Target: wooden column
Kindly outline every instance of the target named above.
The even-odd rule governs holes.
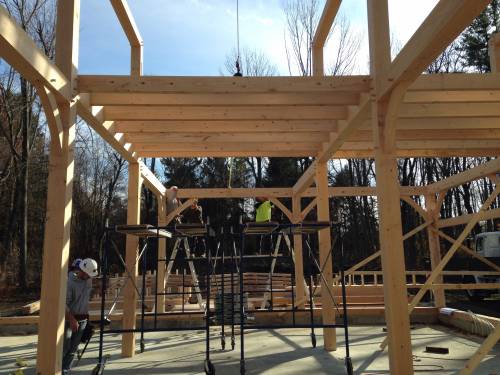
[[[397,118],[399,106],[406,90],[404,86],[397,86],[392,92],[388,100],[384,101],[378,100],[377,91],[385,84],[386,72],[391,62],[390,53],[389,24],[387,0],[368,0],[368,12],[370,47],[370,60],[372,80],[372,125],[374,137],[376,169],[376,180],[378,204],[380,240],[383,276],[385,313],[389,346],[389,364],[391,373],[408,375],[413,374],[413,366],[408,308],[400,203],[400,189],[396,156],[395,151],[395,123]]]
[[[500,73],[500,33],[496,33],[492,35],[489,41],[489,50],[491,70],[492,73]]]
[[[319,246],[320,266],[323,270],[323,276],[321,282],[322,319],[324,324],[335,324],[336,317],[333,300],[328,290],[333,291],[333,279],[332,258],[329,254],[331,247],[331,239],[330,228],[320,230],[318,234],[319,242]],[[328,175],[327,163],[318,163],[316,170],[317,203],[318,221],[330,221],[329,206]],[[334,328],[324,328],[324,349],[330,351],[336,350],[336,333]]]
[[[437,265],[441,262],[440,239],[438,232],[437,224],[440,214],[435,194],[425,195],[426,209],[430,216],[436,220],[427,228],[431,265],[431,269],[434,270]],[[433,292],[435,302],[435,306],[439,308],[446,306],[445,291],[444,289],[434,289]],[[440,276],[436,279],[436,283],[442,284],[444,279]]]
[[[131,46],[131,76],[142,76],[143,68],[143,49],[142,45],[138,46]]]
[[[299,308],[304,308],[305,295],[304,282],[303,261],[302,235],[296,233],[293,237],[294,250],[295,256],[295,260],[294,264],[295,270],[295,280],[296,288],[295,290],[296,294],[295,298],[296,304]],[[298,223],[301,219],[301,196],[292,196],[292,203],[293,223]]]
[[[158,214],[158,226],[163,226],[167,225],[166,219],[167,215],[166,208],[166,197],[157,194]],[[159,261],[157,270],[158,274],[157,283],[157,289],[158,293],[165,293],[165,274],[167,262],[165,261]],[[167,255],[166,249],[167,247],[167,242],[166,238],[160,238],[158,244],[158,259],[165,259]],[[158,312],[163,313],[165,312],[165,295],[161,294],[157,297],[158,308]]]
[[[127,216],[127,224],[131,225],[140,224],[141,190],[142,180],[138,163],[130,163],[128,171],[128,193]],[[123,316],[122,325],[123,329],[135,329],[136,325],[136,312],[137,296],[136,291],[131,281],[128,278],[124,289]],[[126,235],[126,255],[125,260],[127,268],[136,283],[137,280],[138,268],[137,256],[138,254],[138,237],[130,235]],[[135,333],[124,333],[122,336],[122,357],[132,357],[135,353]]]
[[[49,161],[49,169],[47,203],[47,220],[45,224],[41,294],[40,321],[38,332],[37,359],[37,374],[46,375],[60,374],[61,370],[66,301],[67,272],[70,244],[70,234],[72,207],[72,194],[74,171],[74,159],[73,151],[74,147],[76,116],[76,105],[72,103],[58,103],[62,122],[62,138],[61,149],[55,145],[59,142],[51,142],[51,149]],[[56,51],[56,63],[59,68],[73,84],[76,74],[78,60],[79,16],[80,5],[79,0],[58,1],[56,34],[57,38]]]

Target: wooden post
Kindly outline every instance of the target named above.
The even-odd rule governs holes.
[[[302,234],[295,234],[293,237],[294,250],[295,256],[295,260],[294,264],[295,270],[295,288],[296,294],[295,298],[296,302],[296,306],[299,308],[303,308],[305,299],[304,277],[303,268],[303,257],[302,238]],[[293,223],[298,223],[301,219],[301,196],[293,196],[292,199]]]
[[[395,122],[397,118],[399,106],[406,91],[404,86],[396,86],[386,101],[382,101],[377,98],[377,91],[384,83],[384,78],[391,61],[390,57],[389,24],[387,0],[368,0],[368,9],[371,75],[373,80],[372,93],[372,125],[374,137],[375,151],[377,192],[379,213],[379,227],[383,277],[385,312],[389,345],[389,364],[391,373],[409,375],[413,374],[413,366],[407,296],[402,227],[400,211],[400,187],[398,177],[397,161],[395,151]]]
[[[433,194],[425,195],[426,208],[430,216],[436,220],[427,229],[431,266],[432,271],[441,262],[440,239],[437,229],[437,221],[440,215],[439,208],[437,204],[436,196]],[[445,291],[444,289],[437,289],[433,290],[435,306],[439,308],[446,306]],[[436,279],[436,283],[443,283],[443,279],[441,275]]]
[[[141,190],[142,180],[138,163],[130,163],[128,173],[128,192],[127,215],[127,224],[131,225],[140,224],[140,216]],[[131,280],[127,279],[124,291],[123,312],[122,329],[135,329],[136,325],[136,312],[137,294]],[[138,251],[138,237],[130,235],[126,235],[126,256],[125,260],[127,269],[136,283],[138,271],[137,255]],[[135,353],[135,333],[124,333],[122,336],[122,357],[132,357]]]
[[[328,290],[333,290],[333,279],[332,258],[329,254],[331,247],[331,240],[330,227],[319,231],[318,235],[319,241],[320,266],[323,270],[323,276],[321,279],[321,292],[322,314],[323,324],[335,324],[336,320],[336,316],[332,298]],[[317,203],[318,221],[330,221],[328,185],[328,175],[327,162],[318,164],[316,170]],[[330,351],[336,350],[336,333],[334,328],[324,328],[324,346],[325,350]]]
[[[164,260],[158,262],[157,270],[158,274],[157,283],[157,293],[165,293],[165,274],[166,266],[167,262],[165,261],[167,254],[166,250],[167,246],[167,242],[166,238],[160,238],[158,242],[158,258]],[[157,195],[158,213],[158,226],[163,226],[167,225],[166,220],[167,215],[166,210],[166,197],[161,195]],[[158,308],[158,312],[163,313],[165,312],[165,294],[159,294],[157,298]]]
[[[60,374],[61,370],[66,301],[67,271],[70,245],[70,236],[74,166],[73,154],[76,122],[76,105],[72,103],[60,103],[59,107],[62,123],[62,150],[58,151],[53,149],[55,142],[51,142],[51,149],[49,163],[48,191],[47,198],[47,220],[45,224],[40,314],[40,320],[44,324],[39,324],[37,352],[37,374],[46,375]],[[56,64],[72,84],[77,74],[78,57],[79,19],[80,4],[79,0],[58,1],[56,33],[57,37],[56,52]]]
[[[489,42],[489,51],[491,71],[493,73],[500,73],[500,33],[496,33],[491,35]]]
[[[131,49],[131,76],[142,76],[143,68],[143,49],[142,45],[138,46],[132,46]]]

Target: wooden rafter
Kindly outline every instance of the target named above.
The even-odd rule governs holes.
[[[313,62],[313,74],[316,76],[322,76],[324,73],[323,53],[323,49],[341,4],[341,0],[327,0],[324,7],[317,27],[314,35],[312,44]]]

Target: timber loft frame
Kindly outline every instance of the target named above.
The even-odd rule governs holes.
[[[408,309],[406,294],[403,244],[400,215],[400,198],[410,202],[412,195],[424,195],[429,203],[428,211],[415,207],[426,217],[429,236],[433,269],[440,266],[438,218],[440,202],[446,189],[486,175],[496,182],[500,159],[495,159],[481,166],[426,187],[401,187],[397,177],[397,157],[500,156],[500,37],[491,38],[490,52],[493,74],[447,74],[425,75],[420,74],[472,21],[488,4],[489,0],[440,0],[419,28],[393,61],[390,56],[387,0],[367,0],[370,49],[370,76],[325,77],[323,70],[323,47],[342,1],[327,0],[314,38],[313,49],[314,77],[142,77],[142,39],[125,0],[110,0],[131,46],[131,68],[129,76],[78,76],[79,0],[58,1],[57,38],[55,63],[49,60],[4,9],[0,6],[0,56],[37,88],[49,125],[51,144],[43,268],[37,369],[39,374],[60,374],[60,369],[71,212],[73,168],[73,147],[77,114],[81,117],[121,155],[129,162],[129,175],[127,224],[139,224],[141,184],[145,184],[158,198],[159,225],[165,225],[174,213],[165,212],[165,187],[140,160],[145,157],[233,157],[256,156],[281,157],[315,157],[314,161],[293,187],[282,189],[231,189],[179,190],[180,197],[189,198],[270,196],[294,223],[300,220],[316,205],[319,220],[329,220],[328,200],[330,195],[378,195],[381,254],[384,279],[390,370],[396,374],[413,374]],[[327,163],[330,158],[376,158],[377,187],[328,188]],[[129,285],[125,288],[123,326],[128,329],[135,325],[136,291]],[[137,275],[137,239],[127,235],[126,248],[126,265]],[[320,231],[320,263],[326,263],[331,241],[329,231]],[[123,356],[135,355],[134,334],[123,334]],[[336,315],[327,297],[322,303],[324,324],[333,322]],[[335,331],[324,329],[325,350],[336,349]],[[293,209],[289,210],[279,201],[278,197],[292,197]],[[467,223],[500,214],[484,213],[484,208]],[[326,264],[324,273],[328,282],[333,281],[331,265]],[[301,197],[316,197],[303,211]],[[456,251],[463,240],[461,235],[450,250]],[[303,275],[302,264],[297,263],[296,275]],[[165,248],[165,240],[160,240],[160,250]],[[491,346],[496,336],[484,343]]]

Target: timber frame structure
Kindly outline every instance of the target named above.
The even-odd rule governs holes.
[[[500,191],[499,184],[477,214],[448,220],[468,224],[459,239],[446,238],[453,244],[442,260],[439,248],[440,227],[450,225],[439,219],[439,208],[446,190],[477,178],[488,177],[496,183],[500,160],[494,158],[486,164],[425,187],[401,187],[397,175],[397,157],[500,156],[500,37],[491,38],[490,53],[494,72],[487,74],[447,74],[421,75],[427,66],[457,37],[488,4],[489,0],[440,0],[396,58],[391,60],[387,0],[367,0],[371,75],[365,76],[325,77],[323,70],[323,47],[342,0],[327,0],[314,39],[314,77],[162,77],[141,75],[143,42],[126,0],[110,0],[130,43],[131,51],[130,76],[100,76],[78,75],[80,0],[57,1],[56,63],[49,60],[4,9],[0,6],[0,56],[37,88],[49,124],[51,144],[44,250],[37,368],[39,374],[60,374],[66,282],[72,200],[73,156],[76,119],[79,115],[129,163],[127,224],[139,224],[141,184],[145,184],[156,196],[159,203],[159,225],[166,225],[175,214],[165,212],[165,187],[140,160],[145,157],[241,157],[245,156],[314,157],[312,164],[294,186],[286,189],[239,189],[179,190],[180,198],[237,197],[270,196],[294,223],[299,221],[317,204],[318,220],[329,221],[328,199],[332,195],[374,195],[378,197],[381,249],[356,268],[381,255],[382,261],[390,371],[395,374],[413,374],[412,353],[408,312],[414,308],[427,289],[435,288],[436,306],[445,306],[444,295],[439,286],[440,273],[451,256],[459,249],[471,252],[461,243],[479,220],[500,216],[498,210],[487,210]],[[414,233],[403,235],[400,214],[400,197],[411,204],[425,217],[425,223],[413,231],[428,230],[433,272],[409,306],[407,302],[403,240]],[[377,188],[365,187],[328,188],[327,163],[331,158],[375,158],[377,174]],[[135,327],[136,292],[129,282],[124,293],[123,328]],[[470,373],[500,336],[499,326],[462,372]],[[126,236],[126,265],[137,275],[136,255],[138,243],[136,237]],[[324,231],[319,233],[320,261],[324,264],[331,245],[330,235]],[[134,333],[123,334],[122,355],[131,357],[135,351]],[[326,297],[323,301],[323,322],[336,320],[331,303]],[[336,346],[335,331],[324,329],[325,350],[334,350]],[[426,196],[426,210],[416,204],[411,197],[417,195]],[[292,197],[292,212],[279,203],[279,197]],[[302,210],[301,197],[316,196],[312,203]],[[326,282],[334,282],[330,263],[325,269]],[[303,274],[301,261],[296,263],[297,278]],[[159,244],[165,252],[165,239]]]

